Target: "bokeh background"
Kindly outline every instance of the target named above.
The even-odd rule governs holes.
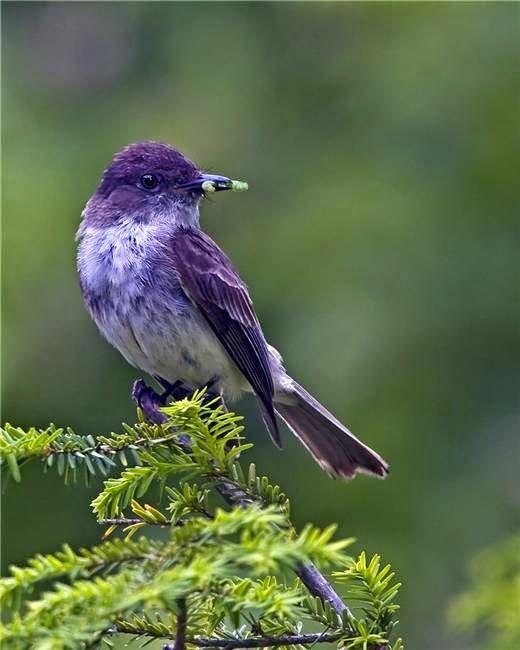
[[[153,138],[174,144],[208,169],[250,181],[248,194],[220,195],[203,209],[203,226],[228,252],[249,284],[268,338],[283,351],[288,368],[356,432],[391,461],[392,473],[385,483],[362,477],[347,485],[327,478],[286,431],[283,454],[270,445],[252,402],[241,402],[258,466],[282,484],[293,499],[296,523],[338,521],[341,534],[357,536],[359,545],[393,563],[403,580],[401,630],[411,649],[476,648],[479,641],[461,638],[446,625],[446,605],[465,583],[467,559],[480,547],[501,539],[518,527],[519,520],[518,287],[518,7],[513,3],[435,4],[289,3],[8,3],[3,3],[3,420],[24,426],[57,422],[84,432],[106,432],[135,417],[128,390],[137,373],[98,334],[83,308],[75,271],[75,233],[83,206],[112,154],[128,142]],[[32,553],[50,551],[66,540],[75,546],[95,542],[101,535],[88,509],[88,489],[68,486],[36,464],[27,468],[21,485],[8,485],[3,496],[3,563],[20,562]]]

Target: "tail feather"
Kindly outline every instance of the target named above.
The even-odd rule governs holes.
[[[265,403],[258,397],[258,401],[264,423],[274,444],[280,449],[282,448],[281,438],[278,427],[278,424],[276,420],[275,413],[272,403]]]
[[[383,478],[388,474],[389,466],[378,454],[359,440],[326,409],[300,385],[293,380],[291,393],[285,398],[275,402],[275,410],[320,465],[330,474],[347,479],[353,478],[358,472],[368,473]]]

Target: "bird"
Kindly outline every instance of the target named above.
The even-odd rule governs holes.
[[[127,145],[115,155],[103,173],[98,186],[86,204],[77,233],[77,265],[81,291],[87,310],[105,339],[116,348],[129,363],[154,378],[165,391],[163,395],[188,394],[201,387],[206,387],[228,403],[245,392],[255,394],[266,427],[274,444],[281,448],[279,420],[284,422],[322,468],[331,476],[350,479],[360,472],[384,478],[390,467],[381,456],[360,440],[301,385],[286,372],[281,355],[265,338],[246,285],[225,253],[200,227],[200,206],[211,192],[245,188],[247,184],[204,171],[177,149],[164,142],[144,141]],[[134,386],[134,399],[158,421],[165,417],[159,410],[155,391],[139,379]]]

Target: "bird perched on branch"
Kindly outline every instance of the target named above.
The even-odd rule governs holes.
[[[164,417],[158,408],[169,395],[185,394],[203,386],[227,399],[233,399],[245,391],[255,393],[266,426],[274,443],[281,447],[277,418],[281,418],[323,468],[332,475],[351,479],[358,471],[383,477],[388,473],[388,465],[381,457],[358,439],[285,371],[280,354],[265,339],[246,286],[228,258],[212,239],[199,228],[199,206],[209,192],[247,189],[246,183],[204,172],[175,148],[159,142],[142,142],[127,146],[116,155],[102,176],[101,182],[84,209],[78,233],[78,267],[82,292],[88,310],[104,337],[121,352],[128,362],[155,378],[165,391],[161,397],[141,380],[134,385],[134,397],[150,419],[157,422]]]

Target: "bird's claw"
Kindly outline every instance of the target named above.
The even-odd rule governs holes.
[[[147,386],[142,378],[134,382],[131,394],[133,400],[141,410],[145,418],[150,422],[154,424],[163,424],[167,419],[166,415],[160,410],[165,404],[166,401],[164,397],[156,393],[152,388]]]
[[[154,389],[148,386],[143,379],[139,379],[134,382],[131,393],[131,396],[133,400],[141,410],[146,420],[154,424],[163,424],[167,419],[165,414],[160,409],[167,404],[168,399],[171,398],[176,401],[191,397],[193,393],[193,389],[186,388],[181,381],[177,381],[172,384],[162,379],[156,378],[164,389],[163,394],[158,394]],[[208,391],[204,395],[204,402],[210,402],[217,398],[221,399],[223,407],[226,408],[220,394]],[[211,387],[212,383],[208,381],[208,387]]]
[[[172,397],[174,401],[179,401],[183,399],[191,397],[193,393],[193,390],[185,387],[182,381],[178,380],[171,384],[165,380],[162,379],[158,380],[164,389],[164,393],[162,395],[165,401],[170,397]]]

